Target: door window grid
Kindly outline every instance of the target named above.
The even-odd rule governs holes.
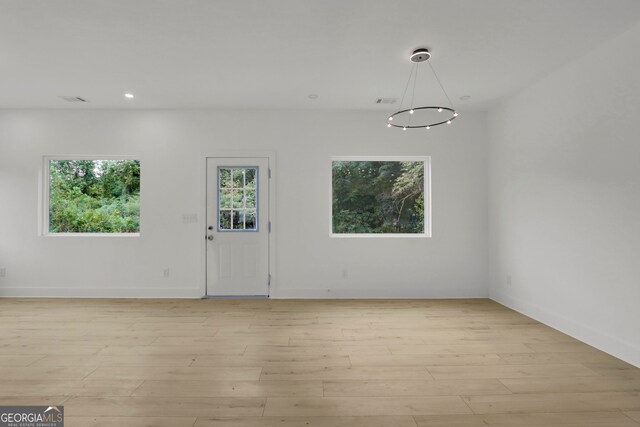
[[[258,167],[218,167],[218,231],[257,231],[258,220],[257,215],[258,200],[257,199],[257,191]]]

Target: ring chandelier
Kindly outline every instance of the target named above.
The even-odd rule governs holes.
[[[404,130],[411,129],[429,129],[432,127],[444,124],[450,124],[458,115],[452,103],[434,69],[429,61],[429,66],[435,79],[449,102],[449,106],[414,106],[414,102],[417,78],[420,64],[429,60],[431,56],[430,50],[424,48],[419,48],[414,51],[410,57],[410,61],[414,63],[407,81],[400,105],[400,110],[390,115],[387,120],[387,127],[391,127],[400,128]],[[439,113],[443,113],[441,117],[437,115],[438,119],[432,122],[416,122],[414,118],[417,111],[430,111],[430,109]],[[413,79],[410,104],[409,108],[402,109],[409,88],[411,83]]]

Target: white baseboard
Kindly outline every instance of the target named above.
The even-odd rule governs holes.
[[[365,290],[359,290],[339,289],[333,288],[329,291],[320,289],[289,289],[272,289],[270,298],[279,299],[443,299],[488,298],[488,293],[483,290],[473,289],[431,289],[418,292],[414,290],[396,290],[392,289],[380,290],[373,289]]]
[[[637,347],[630,343],[624,342],[615,337],[602,332],[554,313],[552,313],[542,308],[511,297],[499,292],[492,292],[490,298],[499,303],[579,340],[635,366],[640,367],[640,348]]]
[[[133,287],[121,288],[104,288],[100,289],[82,288],[64,288],[42,287],[0,287],[0,297],[29,297],[52,298],[156,298],[202,298],[202,290],[193,288],[137,288]]]

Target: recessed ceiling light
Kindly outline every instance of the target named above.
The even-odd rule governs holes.
[[[310,99],[317,99],[318,97],[318,95],[316,94],[309,94],[308,97]]]
[[[125,93],[124,96],[129,99],[133,99],[134,97],[135,96],[131,93]]]
[[[462,96],[459,99],[462,101],[466,101],[472,98],[470,97],[472,96],[466,95]]]

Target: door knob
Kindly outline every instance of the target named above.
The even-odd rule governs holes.
[[[207,238],[207,240],[212,241],[214,240],[214,236],[212,235],[208,235]]]

